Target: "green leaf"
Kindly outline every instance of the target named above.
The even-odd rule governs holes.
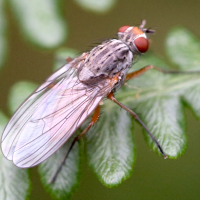
[[[93,0],[76,0],[74,1],[86,10],[89,10],[90,11],[102,13],[107,12],[114,7],[114,5],[116,2],[116,0],[103,0],[99,1]]]
[[[54,71],[58,69],[64,65],[64,63],[65,65],[67,61],[66,60],[67,57],[73,58],[78,55],[78,52],[76,50],[68,48],[62,48],[58,50],[57,49],[55,56],[55,61],[53,69]]]
[[[0,172],[0,195],[1,199],[6,200],[11,200],[9,199],[18,200],[25,200],[29,194],[30,186],[30,184],[28,172],[26,169],[22,169],[15,167],[13,163],[10,161],[6,160],[6,159],[2,154],[0,151],[0,167],[1,165]],[[2,135],[3,130],[8,120],[2,112],[0,110],[0,134]]]
[[[9,93],[8,102],[9,107],[10,111],[11,114],[15,112],[17,109],[28,96],[37,88],[37,84],[32,83],[27,81],[20,81],[12,86]]]
[[[106,101],[103,107],[103,114],[95,125],[87,134],[87,148],[88,160],[89,164],[93,169],[102,183],[108,187],[112,187],[117,185],[129,177],[133,169],[135,154],[134,150],[133,137],[131,129],[132,125],[130,118],[125,111],[120,109],[112,102]]]
[[[71,138],[68,142],[63,145],[60,149],[44,162],[43,163],[39,165],[39,170],[42,180],[43,183],[45,187],[51,194],[55,199],[65,199],[70,197],[72,193],[76,188],[78,184],[79,173],[79,168],[80,163],[79,158],[79,148],[78,143],[75,144],[66,161],[56,179],[54,183],[52,185],[50,182],[52,178],[55,174],[60,165],[68,150],[73,138]]]
[[[200,49],[200,44],[199,39],[194,36],[191,32],[184,28],[174,28],[169,34],[166,41],[166,47],[167,53],[173,63],[177,65],[181,70],[200,70],[200,55],[199,57]],[[200,118],[200,102],[199,104],[200,96],[200,89],[199,82],[197,79],[197,84],[187,88],[183,94],[183,98],[192,109],[198,118]]]
[[[7,22],[5,18],[4,11],[4,0],[0,0],[0,67],[4,64],[7,52],[8,45],[7,42]]]
[[[199,104],[200,96],[200,87],[198,84],[192,87],[187,89],[183,95],[184,100],[185,100],[192,109],[194,113],[195,113],[198,118],[200,118],[200,102]]]
[[[42,0],[44,1],[36,0],[32,1],[20,0],[16,1],[14,0],[10,0],[10,4],[17,20],[20,26],[20,32],[29,40],[34,44],[40,46],[44,48],[54,48],[58,46],[63,43],[66,38],[67,33],[66,24],[64,18],[61,14],[61,5],[59,0]]]
[[[166,50],[167,54],[173,63],[177,65],[179,69],[188,71],[189,70],[199,70],[200,64],[200,58],[199,54],[200,50],[200,46],[199,39],[193,35],[190,31],[185,28],[175,28],[170,31],[166,40]]]

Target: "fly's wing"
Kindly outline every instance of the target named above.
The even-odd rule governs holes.
[[[21,106],[15,113],[7,125],[2,136],[2,151],[5,157],[10,160],[13,160],[14,164],[19,167],[24,168],[35,166],[43,161],[53,154],[58,148],[64,144],[96,107],[106,94],[112,89],[112,85],[105,81],[103,87],[92,86],[88,86],[80,82],[77,77],[76,74],[77,69],[73,66],[74,62],[67,64],[60,69],[47,79]]]

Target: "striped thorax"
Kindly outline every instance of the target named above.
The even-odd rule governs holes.
[[[79,80],[84,83],[89,85],[92,84],[96,84],[103,80],[111,78],[120,71],[120,80],[116,85],[114,89],[119,89],[123,83],[127,73],[133,61],[134,55],[139,55],[147,51],[149,43],[146,34],[151,32],[151,30],[144,29],[143,27],[145,23],[143,23],[139,28],[137,27],[124,26],[119,29],[118,34],[118,39],[111,39],[106,41],[94,48],[89,52],[85,58],[84,62],[79,66],[78,75]]]

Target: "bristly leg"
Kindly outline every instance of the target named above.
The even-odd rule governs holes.
[[[148,133],[150,136],[154,141],[159,149],[161,153],[166,160],[167,156],[164,152],[161,146],[157,140],[154,136],[145,125],[137,115],[136,113],[135,113],[130,109],[118,101],[116,99],[113,93],[112,92],[108,95],[108,99],[109,99],[114,102],[129,113],[133,118],[139,122]]]
[[[131,79],[135,78],[141,75],[151,69],[154,69],[165,74],[186,74],[184,75],[191,74],[200,73],[200,71],[180,71],[170,70],[166,70],[152,65],[148,65],[138,70],[131,73],[127,74],[125,81],[127,81]]]

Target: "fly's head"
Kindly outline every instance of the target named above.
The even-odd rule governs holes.
[[[146,22],[147,21],[143,20],[141,25],[139,27],[129,26],[122,26],[118,31],[118,37],[122,42],[126,44],[133,53],[134,54],[139,54],[144,53],[148,50],[149,42],[147,37],[146,34],[149,33],[151,34],[155,32],[154,30],[146,29],[144,27]]]

